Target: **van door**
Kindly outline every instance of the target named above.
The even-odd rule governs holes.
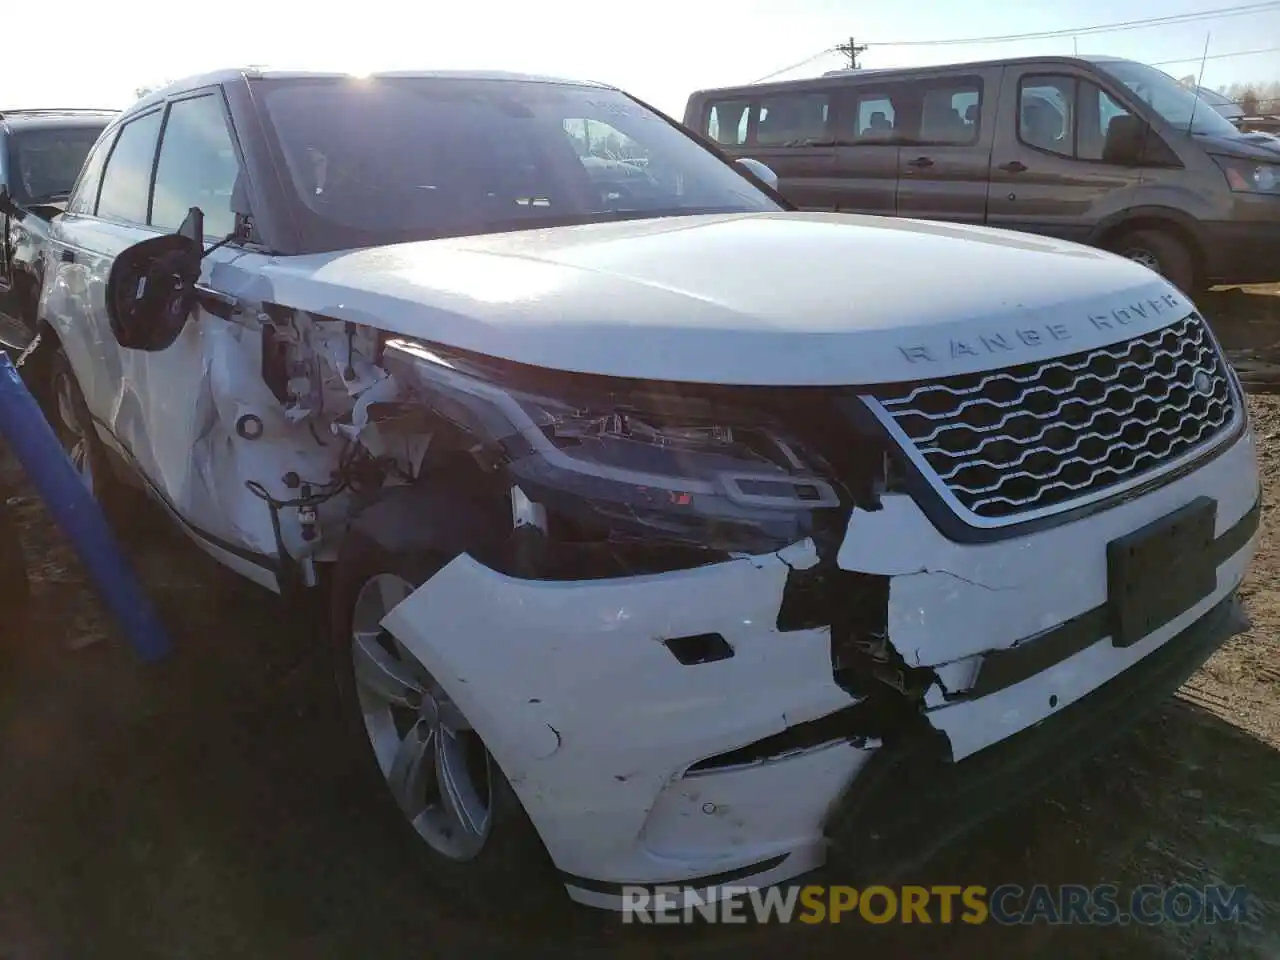
[[[834,139],[831,131],[833,95],[831,91],[806,88],[761,95],[754,100],[746,150],[735,151],[735,155],[752,157],[766,163],[778,176],[780,193],[798,207],[807,210],[834,210],[836,201],[832,186],[835,157]]]
[[[906,112],[906,87],[900,83],[842,88],[837,99],[834,130],[836,143],[833,181],[832,185],[836,210],[874,215],[891,216],[897,213],[897,193],[899,181],[900,123]]]
[[[897,210],[899,216],[980,224],[986,219],[990,162],[1000,90],[1001,66],[959,74],[929,77],[910,83],[910,112],[903,131],[906,138],[900,150]]]
[[[1009,66],[1005,71],[992,162],[988,202],[988,223],[992,226],[1019,230],[1085,242],[1100,219],[1124,207],[1141,181],[1141,170],[1105,162],[1106,129],[1112,118],[1131,112],[1087,75],[1069,64]]]

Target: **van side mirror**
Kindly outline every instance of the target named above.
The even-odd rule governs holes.
[[[168,349],[181,333],[196,302],[196,284],[199,279],[203,254],[203,214],[198,208],[192,208],[178,233],[147,239],[127,248],[116,257],[109,274],[105,294],[106,305],[112,333],[123,348],[155,352]]]
[[[1140,166],[1147,158],[1149,140],[1155,134],[1145,120],[1132,115],[1119,115],[1112,118],[1108,124],[1103,151],[1103,162],[1123,166]]]
[[[20,208],[16,204],[12,199],[7,184],[0,184],[0,214],[15,216],[19,216],[21,212]]]
[[[743,167],[752,175],[766,184],[772,189],[778,190],[778,178],[775,172],[768,166],[762,162],[754,159],[745,158],[737,158],[735,162]]]

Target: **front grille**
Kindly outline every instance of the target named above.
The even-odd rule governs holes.
[[[1010,367],[996,372],[953,376],[923,383],[896,385],[877,390],[874,399],[918,455],[914,457],[931,481],[949,494],[955,506],[988,523],[1014,522],[1025,514],[1063,508],[1080,499],[1091,499],[1157,468],[1206,443],[1229,428],[1237,415],[1229,375],[1204,322],[1194,314],[1179,322],[1128,341],[1048,361]]]

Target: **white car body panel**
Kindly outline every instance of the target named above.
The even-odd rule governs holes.
[[[1148,269],[1103,251],[1043,237],[961,225],[836,214],[776,213],[665,218],[409,243],[365,250],[279,259],[264,269],[265,297],[322,315],[369,324],[406,336],[549,369],[673,382],[783,386],[870,384],[976,371],[1089,349],[1153,330],[1193,309],[1187,300]]]
[[[549,583],[512,580],[462,555],[389,613],[383,623],[422,660],[462,708],[502,764],[559,868],[567,874],[620,883],[674,882],[728,871],[788,852],[787,864],[741,883],[764,884],[800,874],[824,862],[823,818],[848,782],[875,751],[875,743],[830,745],[754,766],[682,776],[690,764],[848,706],[850,697],[832,681],[828,629],[779,633],[775,621],[788,566],[778,557],[746,558],[682,573],[601,582]],[[1109,541],[1208,491],[1220,500],[1219,534],[1249,512],[1259,495],[1252,438],[1246,435],[1203,470],[1167,485],[1149,498],[1083,521],[993,545],[941,546],[936,535],[902,539],[917,560],[892,565],[890,636],[923,663],[940,663],[1007,646],[1105,602],[1105,582],[1091,563],[1081,576],[1062,576],[1061,557],[1098,555]],[[1061,710],[1151,653],[1237,589],[1256,548],[1256,537],[1219,567],[1217,589],[1196,607],[1131,647],[1117,648],[1104,638],[1032,678],[978,700],[935,706],[928,717],[949,738],[958,761]],[[662,646],[662,636],[722,632],[736,654],[727,660],[685,668]],[[869,514],[852,520],[840,558],[846,569],[886,569],[874,561],[885,530],[863,522]],[[913,504],[900,500],[884,519],[907,531],[929,526]],[[618,906],[616,901],[566,880],[571,895],[585,903]],[[966,585],[950,569],[979,579]]]

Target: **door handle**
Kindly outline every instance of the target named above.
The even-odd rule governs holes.
[[[914,168],[921,169],[930,167],[934,165],[934,161],[929,157],[925,156],[921,156],[912,160],[907,161],[907,166]]]
[[[60,257],[61,263],[73,264],[76,260],[76,256],[73,250],[65,247],[61,252]]]
[[[1007,172],[1013,174],[1024,172],[1029,168],[1020,161],[1015,160],[999,165],[999,169]]]

